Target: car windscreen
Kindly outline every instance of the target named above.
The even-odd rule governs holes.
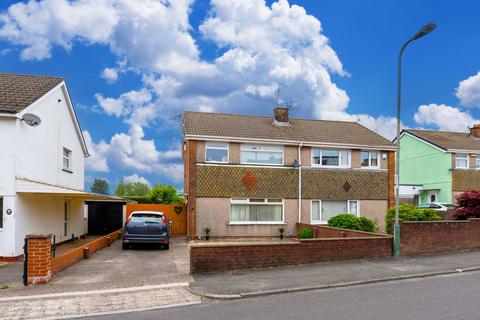
[[[137,222],[156,223],[161,223],[162,221],[162,216],[157,214],[139,213],[137,214],[133,214],[131,218],[131,221],[133,222]]]

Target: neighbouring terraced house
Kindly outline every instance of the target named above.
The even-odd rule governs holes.
[[[421,204],[429,202],[448,203],[454,203],[457,195],[470,189],[480,189],[480,125],[476,124],[467,132],[458,132],[415,130],[403,130],[400,137],[400,191],[402,199],[417,204]]]
[[[183,126],[185,178],[185,191],[187,195],[188,221],[188,233],[191,238],[201,236],[203,228],[209,227],[212,236],[225,237],[244,237],[277,236],[279,227],[284,227],[289,235],[294,233],[296,223],[325,224],[331,216],[346,213],[373,218],[383,231],[385,212],[394,201],[394,143],[355,122],[329,121],[305,119],[289,119],[289,109],[276,107],[273,117],[194,112],[185,112]]]

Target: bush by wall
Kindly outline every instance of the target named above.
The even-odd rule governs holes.
[[[341,214],[331,217],[328,221],[328,226],[331,227],[347,229],[353,230],[357,230],[369,232],[376,232],[377,227],[374,221],[365,217],[357,217],[351,214]]]
[[[313,229],[311,228],[305,227],[301,229],[300,229],[298,233],[298,237],[301,239],[306,239],[313,238]]]
[[[457,219],[464,220],[470,218],[480,218],[480,190],[470,190],[463,193],[456,197],[458,205],[455,209],[453,215]]]
[[[408,204],[401,204],[399,207],[399,219],[402,221],[435,221],[443,219],[435,210],[431,209],[421,209],[415,206]],[[385,228],[385,232],[390,233],[392,232],[392,225],[395,219],[395,208],[393,207],[388,210],[385,219],[386,224]]]

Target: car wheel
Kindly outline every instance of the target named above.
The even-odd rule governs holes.
[[[128,250],[130,248],[128,244],[122,243],[122,249],[124,250]]]
[[[168,243],[164,245],[164,248],[165,250],[169,250],[169,243]]]

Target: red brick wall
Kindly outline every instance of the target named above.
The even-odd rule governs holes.
[[[196,149],[197,145],[195,140],[189,140],[185,142],[184,161],[184,190],[187,195],[187,234],[190,239],[195,238],[196,234],[196,168]]]
[[[52,276],[52,269],[51,244],[52,234],[46,235],[27,235],[28,247],[28,253],[27,278],[28,284],[43,284],[48,283]]]
[[[422,222],[401,222],[401,237],[400,235],[401,244],[400,251],[401,255],[413,255],[435,253],[473,249],[480,248],[480,219],[473,219],[464,221],[444,221]]]
[[[313,238],[338,238],[361,237],[389,237],[386,235],[360,231],[351,230],[338,228],[334,228],[326,226],[311,225],[309,224],[297,223],[297,235],[299,230],[305,227],[313,229]]]
[[[226,271],[238,269],[275,267],[279,266],[296,265],[332,261],[384,257],[392,256],[392,238],[388,237],[352,238],[313,239],[285,242],[280,242],[241,244],[192,244],[190,248],[190,269],[191,273]]]

